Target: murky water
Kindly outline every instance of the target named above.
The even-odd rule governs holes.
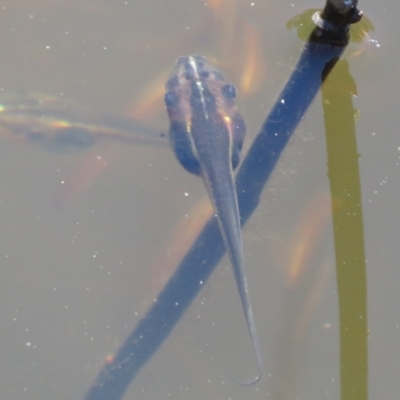
[[[142,316],[187,244],[180,230],[189,229],[182,221],[195,219],[198,214],[208,215],[208,209],[192,210],[206,194],[201,180],[183,171],[168,146],[129,145],[107,138],[88,149],[52,152],[42,146],[12,140],[6,131],[0,145],[0,256],[2,260],[0,291],[1,334],[0,397],[10,399],[82,399],[104,363],[109,359]],[[255,374],[255,363],[229,261],[225,258],[171,335],[134,381],[124,398],[147,399],[179,398],[188,399],[340,399],[338,305],[325,138],[321,99],[318,95],[285,151],[263,195],[261,205],[244,230],[245,261],[248,266],[250,291],[263,352],[265,378],[255,387],[240,387],[228,377],[245,379]],[[238,89],[238,106],[248,126],[247,149],[295,65],[303,46],[295,31],[286,30],[287,21],[307,9],[323,6],[317,2],[245,2],[153,1],[4,1],[0,1],[0,87],[3,93],[19,91],[42,92],[81,105],[95,113],[131,117],[160,133],[168,131],[168,122],[162,99],[155,92],[167,77],[177,57],[188,54],[202,54],[223,69]],[[400,6],[395,0],[378,2],[359,0],[359,6],[375,27],[368,42],[350,45],[346,55],[359,93],[353,104],[359,110],[356,125],[360,167],[367,265],[369,348],[369,389],[371,398],[396,398],[400,391],[398,376],[400,368],[399,266],[400,130],[398,84],[398,16]],[[253,88],[241,83],[244,75],[253,77]]]

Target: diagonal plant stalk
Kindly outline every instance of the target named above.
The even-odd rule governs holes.
[[[356,9],[356,3],[353,8],[333,15],[335,19],[331,25],[332,30],[317,26],[310,35],[294,71],[265,121],[247,154],[236,176],[236,185],[242,226],[246,223],[258,205],[261,194],[279,158],[295,129],[319,90],[323,81],[343,52],[348,42],[348,28],[350,23],[358,22],[362,13]],[[171,332],[213,271],[225,253],[225,248],[216,219],[212,217],[203,229],[158,297],[156,302],[127,338],[115,356],[113,361],[104,366],[86,395],[84,400],[118,400],[122,398],[130,383]],[[327,9],[332,14],[331,2],[343,4],[343,0],[328,0],[325,8],[320,15],[322,17]]]

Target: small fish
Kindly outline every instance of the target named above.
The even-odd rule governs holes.
[[[136,121],[126,118],[96,113],[76,105],[61,98],[39,93],[23,93],[10,92],[0,94],[0,133],[13,141],[18,141],[38,145],[47,149],[65,152],[71,150],[84,150],[93,146],[101,139],[121,141],[133,144],[139,144],[164,145],[165,141],[160,133],[155,131]]]
[[[256,384],[261,378],[262,372],[262,364],[260,348],[251,305],[248,293],[248,288],[243,259],[243,249],[239,211],[233,173],[240,161],[240,153],[245,135],[245,123],[235,107],[236,92],[234,86],[227,83],[221,72],[201,56],[180,57],[166,84],[165,102],[170,121],[170,142],[177,159],[186,170],[202,177],[216,212],[220,230],[230,258],[249,331],[257,358],[259,373],[253,380],[239,383],[246,385]]]

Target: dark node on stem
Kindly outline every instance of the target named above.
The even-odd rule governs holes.
[[[312,18],[317,27],[310,36],[310,41],[332,45],[339,46],[343,46],[347,45],[349,38],[349,33],[350,25],[359,21],[364,13],[356,8],[358,0],[327,0],[325,7],[321,12],[316,12]]]

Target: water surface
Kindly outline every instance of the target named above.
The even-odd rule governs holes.
[[[165,245],[182,219],[195,217],[192,208],[206,194],[201,180],[184,172],[169,149],[101,142],[85,152],[51,152],[39,147],[9,141],[5,136],[0,145],[0,200],[2,277],[0,294],[1,328],[1,394],[6,399],[81,399],[105,361],[115,352],[143,314],[160,277],[165,274],[160,261],[169,257],[172,244]],[[138,376],[125,397],[131,399],[187,398],[286,399],[285,390],[307,400],[340,398],[338,318],[332,226],[329,214],[329,184],[321,97],[317,96],[281,159],[265,191],[261,205],[244,230],[245,261],[248,266],[250,291],[263,352],[265,376],[258,386],[240,387],[227,377],[247,378],[255,373],[255,363],[229,261],[225,258],[168,340]],[[239,87],[248,45],[258,38],[265,72],[251,93],[238,90],[238,105],[248,125],[248,146],[293,69],[303,46],[295,31],[286,30],[286,21],[307,9],[323,6],[314,2],[228,2],[217,9],[198,1],[45,1],[0,1],[0,49],[2,56],[0,87],[3,91],[38,91],[62,97],[100,113],[131,115],[163,133],[169,125],[161,98],[149,111],[135,114],[135,109],[158,82],[164,82],[179,55],[203,54],[225,71],[230,81]],[[358,110],[357,128],[367,260],[369,337],[369,385],[371,397],[396,398],[400,390],[397,374],[399,368],[399,245],[400,152],[397,81],[399,77],[397,1],[376,2],[360,0],[359,5],[377,29],[369,35],[380,43],[352,44],[346,53],[359,93],[354,103]],[[303,274],[291,284],[286,276],[307,226],[314,234]],[[79,189],[85,174],[99,175]],[[240,32],[256,33],[248,43]],[[66,193],[63,188],[70,182],[78,182]]]

